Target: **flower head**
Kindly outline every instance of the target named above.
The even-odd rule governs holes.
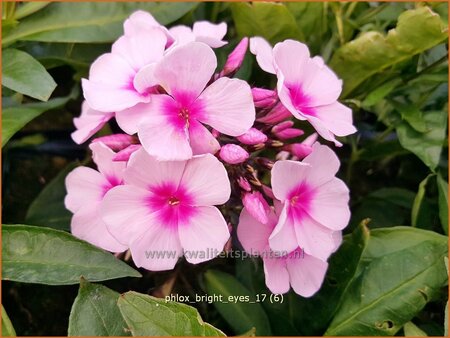
[[[101,207],[102,217],[112,235],[119,241],[130,248],[133,259],[137,266],[156,271],[172,269],[181,255],[185,254],[186,260],[192,263],[198,263],[211,259],[221,252],[229,237],[228,226],[220,212],[214,205],[224,204],[230,198],[230,183],[224,166],[213,156],[209,154],[195,157],[187,161],[173,161],[161,162],[148,155],[144,149],[139,149],[131,155],[125,174],[125,185],[116,187],[107,193]]]
[[[99,213],[99,207],[105,195],[110,189],[123,183],[123,174],[126,164],[123,162],[114,162],[113,159],[115,153],[109,148],[101,142],[95,142],[90,145],[93,155],[94,162],[97,164],[98,171],[87,167],[82,166],[75,169],[66,177],[66,184],[67,194],[65,198],[65,207],[74,214],[71,221],[71,231],[73,235],[77,237],[109,251],[116,252],[121,252],[126,250],[126,246],[117,241],[109,232]]]

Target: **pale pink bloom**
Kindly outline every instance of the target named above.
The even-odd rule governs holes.
[[[130,35],[139,34],[144,31],[150,31],[155,28],[159,28],[165,33],[167,40],[166,48],[174,42],[173,38],[166,27],[160,24],[150,13],[140,10],[133,12],[124,23],[124,35]]]
[[[252,216],[245,207],[241,213],[237,230],[238,238],[243,247],[249,254],[262,256],[264,266],[265,280],[267,286],[272,293],[277,294],[282,294],[288,292],[291,285],[296,293],[304,297],[310,297],[319,290],[323,282],[328,267],[328,263],[307,254],[298,247],[291,251],[281,251],[275,252],[270,250],[269,243],[269,238],[278,221],[278,216],[273,209],[270,211],[267,223],[264,224],[252,217]]]
[[[220,74],[220,76],[227,76],[231,77],[239,70],[244,60],[246,52],[247,52],[248,46],[249,41],[247,37],[244,37],[235,48],[229,55],[226,61],[223,69]]]
[[[327,259],[336,248],[336,232],[346,227],[350,219],[349,200],[349,191],[344,182],[335,177],[340,165],[338,158],[329,147],[315,143],[311,153],[302,162],[296,161],[278,161],[273,165],[271,182],[274,195],[281,202],[283,206],[278,223],[269,240],[270,246],[274,251],[285,250],[290,251],[300,246],[308,254],[323,260]]]
[[[68,174],[65,182],[67,191],[65,199],[65,207],[74,214],[71,221],[71,231],[74,236],[84,240],[106,250],[114,252],[123,252],[127,247],[119,242],[110,234],[100,216],[99,209],[100,204],[104,196],[111,188],[122,184],[125,163],[115,162],[112,159],[115,153],[101,142],[97,142],[90,145],[93,155],[93,159],[98,168],[98,171],[84,166],[78,167]]]
[[[226,34],[227,30],[227,24],[224,22],[218,24],[214,24],[210,22],[206,21],[198,21],[194,23],[192,28],[183,25],[175,26],[169,29],[169,34],[173,37],[174,41],[174,46],[180,46],[192,42],[202,42],[213,48],[221,47],[227,44],[223,39]]]
[[[261,38],[257,37],[250,40],[250,49],[256,56],[258,63],[263,70],[277,75],[278,81],[277,88],[279,99],[283,104],[297,119],[309,121],[320,135],[327,140],[332,141],[337,145],[342,145],[334,137],[353,134],[356,130],[352,122],[352,110],[337,101],[342,90],[342,82],[330,68],[325,65],[323,59],[317,56],[312,58],[306,45],[294,40],[289,40],[276,44],[273,50],[267,41]]]
[[[239,164],[245,161],[249,158],[249,153],[244,149],[240,146],[235,144],[225,144],[227,145],[222,146],[219,153],[220,158],[225,162],[231,164]]]
[[[128,161],[131,155],[132,154],[136,151],[140,149],[142,146],[139,144],[132,144],[127,147],[123,149],[116,153],[117,154],[113,157],[113,161]]]
[[[267,137],[266,135],[259,130],[255,128],[250,128],[247,132],[241,135],[237,136],[237,138],[241,143],[249,145],[254,145],[266,142],[268,138]]]
[[[103,143],[104,144],[111,149],[115,151],[119,151],[124,149],[128,147],[129,145],[138,143],[137,137],[126,134],[112,134],[110,135],[109,135],[98,137],[92,140],[92,143],[99,142]]]
[[[100,130],[110,119],[114,117],[114,113],[105,113],[97,111],[88,106],[87,101],[83,101],[82,105],[81,114],[79,117],[73,119],[74,124],[77,130],[70,134],[75,143],[80,144],[85,142],[92,136]]]
[[[137,266],[156,271],[172,269],[180,256],[184,254],[188,262],[196,264],[213,258],[212,253],[220,253],[229,238],[228,226],[219,210],[214,205],[224,204],[230,198],[230,183],[224,166],[212,155],[197,156],[187,161],[159,161],[148,155],[143,148],[132,154],[124,175],[125,185],[119,186],[108,192],[101,206],[102,217],[111,233],[122,243],[130,248],[133,260]]]
[[[150,94],[154,92],[154,88],[157,84],[152,76],[153,65],[163,57],[165,47],[167,39],[163,31],[159,27],[129,35],[125,35],[121,37],[113,44],[111,53],[104,54],[97,58],[91,66],[89,73],[89,79],[82,79],[83,95],[91,107],[101,112],[116,112],[116,118],[119,126],[127,132],[126,127],[122,128],[122,122],[127,122],[127,115],[119,111],[132,107],[139,103],[150,101]],[[145,68],[145,74],[141,73]]]
[[[267,223],[270,210],[270,207],[260,192],[256,191],[249,193],[245,193],[242,199],[243,204],[247,211],[256,219],[263,224]]]
[[[149,154],[160,160],[186,160],[197,154],[213,153],[217,152],[220,146],[216,139],[202,123],[207,124],[221,133],[232,136],[237,136],[247,132],[254,123],[255,113],[250,87],[245,81],[223,77],[207,86],[217,66],[216,57],[212,49],[203,43],[193,42],[183,46],[177,47],[170,51],[154,69],[154,75],[160,85],[166,90],[168,94],[153,95],[147,109],[152,113],[147,115],[138,126],[138,135],[142,144]]]

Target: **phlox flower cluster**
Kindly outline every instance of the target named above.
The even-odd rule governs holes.
[[[96,169],[83,166],[74,169],[66,178],[66,207],[73,213],[71,228],[74,235],[106,250],[117,253],[129,250],[136,266],[155,271],[173,269],[182,255],[189,263],[198,264],[213,257],[192,252],[221,252],[231,248],[230,236],[235,233],[244,250],[262,256],[267,287],[274,293],[285,293],[292,287],[297,294],[308,297],[317,292],[323,282],[329,257],[342,242],[342,230],[349,221],[349,191],[343,182],[335,177],[341,163],[331,148],[318,142],[319,137],[341,146],[336,138],[354,133],[351,110],[337,101],[343,84],[320,57],[311,57],[307,45],[289,39],[272,46],[261,37],[243,38],[229,55],[223,68],[218,69],[215,49],[226,45],[227,24],[198,21],[192,27],[178,26],[168,29],[157,22],[148,12],[136,11],[124,23],[124,34],[113,43],[111,52],[100,56],[91,66],[88,78],[82,80],[84,99],[80,117],[74,119],[76,130],[71,137],[79,144],[89,141]],[[261,69],[276,76],[277,88],[259,88],[235,77],[249,48]],[[104,125],[113,121],[122,132],[91,139]],[[312,125],[316,132],[308,135],[298,126]],[[148,255],[148,251],[172,254]],[[239,216],[238,224],[230,223]]]

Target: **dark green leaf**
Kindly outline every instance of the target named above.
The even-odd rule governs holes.
[[[15,13],[15,19],[18,20],[22,19],[42,9],[51,3],[47,1],[37,1],[35,2],[21,3],[17,9]]]
[[[343,301],[325,335],[340,336],[338,335],[353,336],[393,335],[422,310],[427,302],[437,295],[439,291],[447,282],[447,278],[443,258],[447,256],[448,250],[446,237],[430,231],[409,227],[395,227],[391,228],[372,230],[369,242],[358,270],[359,274],[351,283],[347,289]]]
[[[5,46],[19,40],[57,42],[94,43],[111,42],[118,38],[123,32],[122,23],[133,12],[140,9],[149,12],[162,24],[168,24],[178,19],[196,7],[199,3],[191,2],[168,3],[160,2],[82,2],[75,3],[66,2],[54,2],[42,10],[24,19],[17,28],[3,38],[2,42]]]
[[[2,279],[28,283],[36,283],[54,285],[64,285],[77,284],[82,276],[92,281],[98,281],[126,277],[141,277],[140,273],[135,270],[109,253],[74,237],[66,232],[42,227],[23,225],[2,225]]]
[[[70,231],[70,222],[73,214],[65,208],[64,199],[66,194],[65,179],[69,172],[79,165],[76,163],[71,163],[65,168],[48,184],[44,188],[30,205],[26,215],[25,222],[30,225],[40,225],[44,224],[48,227],[56,229]]]
[[[418,191],[414,199],[413,206],[411,212],[411,225],[415,228],[418,224],[419,214],[425,195],[426,191],[426,187],[429,179],[434,175],[430,174],[419,184]]]
[[[437,182],[439,201],[438,199],[439,205],[439,214],[443,230],[448,236],[448,210],[449,206],[448,199],[448,184],[442,177],[440,173],[438,173],[437,178]]]
[[[362,103],[362,106],[366,108],[370,107],[376,104],[386,97],[390,93],[402,82],[400,79],[396,78],[382,85],[371,92],[369,93]]]
[[[257,335],[271,335],[271,330],[267,316],[260,303],[249,303],[249,301],[254,301],[255,295],[253,294],[234,277],[224,272],[214,270],[210,270],[205,273],[205,285],[207,294],[221,295],[225,302],[214,302],[214,305],[222,316],[230,325],[234,330],[236,334],[248,331],[255,326]],[[248,298],[248,301],[241,301],[228,297],[239,297]]]
[[[409,322],[405,324],[403,328],[404,330],[404,335],[407,336],[411,336],[415,337],[422,336],[427,336],[427,334],[413,323],[411,322]]]
[[[294,18],[285,5],[278,3],[261,2],[245,3],[246,2],[239,3],[237,2],[230,5],[237,32],[240,37],[246,37],[260,36],[273,43],[281,41],[290,38],[299,39],[301,35]]]
[[[426,122],[423,116],[423,113],[416,106],[412,105],[403,105],[395,104],[394,107],[399,111],[402,118],[404,120],[415,130],[420,133],[424,133],[428,131]]]
[[[395,29],[390,30],[386,36],[379,32],[375,31],[365,32],[357,38],[341,47],[333,56],[330,65],[344,81],[344,85],[343,96],[347,96],[365,80],[387,68],[397,63],[401,62],[438,44],[447,38],[447,26],[437,14],[433,12],[427,7],[419,7],[404,12],[399,16],[397,26]]]
[[[120,294],[104,286],[96,284],[92,284],[82,278],[80,282],[80,286],[78,294],[74,302],[71,310],[69,319],[68,336],[129,336],[130,333],[117,305]]]
[[[2,304],[1,314],[2,322],[2,337],[12,337],[16,336],[16,333],[12,324]]]
[[[434,171],[438,165],[443,145],[446,137],[447,121],[447,112],[441,111],[429,111],[424,113],[424,117],[428,132],[424,133],[418,132],[407,123],[405,122],[401,123],[397,128],[397,135],[402,146],[406,149],[412,152],[422,160],[430,169]]]
[[[2,85],[10,89],[37,99],[46,102],[56,87],[56,83],[50,75],[41,64],[28,54],[22,51],[15,49],[7,49],[2,52]]]
[[[221,331],[204,322],[196,309],[185,304],[168,301],[139,293],[130,291],[120,296],[118,302],[118,306],[122,315],[134,336],[225,336]]]

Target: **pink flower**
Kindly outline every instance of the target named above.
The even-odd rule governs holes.
[[[219,155],[222,160],[227,163],[232,164],[237,164],[241,163],[245,161],[249,158],[249,153],[244,149],[238,145],[234,144],[227,144],[221,147]]]
[[[323,282],[328,267],[328,263],[305,253],[298,247],[291,251],[283,251],[275,252],[270,250],[269,243],[269,238],[278,221],[278,214],[273,210],[270,211],[268,222],[264,224],[253,218],[246,208],[241,211],[237,232],[240,243],[249,254],[262,256],[264,266],[265,280],[267,286],[272,293],[277,294],[282,294],[288,292],[291,285],[296,293],[304,297],[310,297],[319,290]]]
[[[116,112],[117,121],[120,127],[124,119],[127,123],[127,116],[117,113],[141,102],[149,102],[151,94],[156,83],[151,75],[154,63],[162,59],[167,39],[163,31],[157,27],[150,30],[145,30],[121,37],[113,44],[111,53],[103,54],[90,66],[89,79],[82,79],[82,84],[84,96],[91,107],[101,112]],[[145,75],[140,71],[146,70]]]
[[[327,259],[336,248],[336,239],[334,233],[341,230],[347,226],[350,216],[350,212],[348,204],[349,198],[349,191],[345,184],[335,176],[340,164],[338,159],[332,150],[326,146],[315,143],[311,152],[302,162],[294,161],[278,161],[273,165],[271,182],[274,195],[283,205],[277,225],[270,237],[269,241],[271,249],[275,251],[284,250],[291,251],[300,246],[308,254],[323,260]]]
[[[117,152],[113,159],[113,161],[128,161],[131,155],[132,154],[136,151],[143,147],[139,144],[132,144],[127,147]]]
[[[227,30],[227,24],[224,22],[218,24],[214,24],[210,22],[206,21],[198,21],[194,23],[192,30],[190,27],[182,25],[176,26],[169,29],[169,32],[175,41],[173,46],[178,46],[186,44],[190,42],[202,42],[213,48],[221,47],[227,44],[223,39],[226,34]]]
[[[257,37],[250,40],[250,49],[256,56],[258,63],[263,70],[277,75],[278,81],[277,87],[279,99],[283,104],[297,119],[309,121],[320,135],[327,140],[332,141],[337,145],[341,145],[334,136],[344,136],[354,133],[356,130],[352,123],[352,113],[350,109],[337,101],[342,89],[342,81],[338,79],[331,69],[326,66],[320,57],[311,58],[307,46],[297,41],[289,40],[276,44],[273,50],[265,39]]]
[[[213,50],[203,43],[192,42],[183,46],[177,47],[170,51],[154,69],[154,75],[160,85],[166,90],[168,94],[154,95],[147,109],[152,114],[147,114],[138,127],[138,135],[143,146],[149,154],[160,160],[186,160],[197,154],[214,153],[220,148],[219,144],[208,129],[201,124],[207,124],[221,133],[232,136],[238,136],[249,130],[255,120],[255,112],[250,87],[245,81],[223,77],[207,86],[217,65],[217,61]]]
[[[99,209],[100,204],[105,194],[114,187],[122,184],[123,172],[125,168],[125,162],[113,162],[112,158],[116,154],[101,142],[97,142],[90,145],[93,155],[94,162],[97,164],[98,171],[84,166],[78,167],[71,172],[66,179],[66,184],[67,194],[65,198],[65,207],[74,214],[71,221],[71,231],[73,235],[106,250],[114,252],[123,252],[127,247],[120,243],[110,234],[100,216]]]
[[[180,256],[184,253],[187,261],[196,264],[213,258],[220,253],[229,238],[228,226],[219,210],[213,206],[225,203],[230,198],[230,184],[225,167],[211,154],[195,157],[187,161],[173,161],[161,162],[148,155],[143,148],[132,154],[124,175],[126,185],[119,186],[108,192],[103,201],[101,208],[102,217],[111,233],[122,243],[130,248],[133,260],[137,266],[156,271],[172,269]]]
[[[114,113],[105,113],[97,111],[89,107],[89,106],[85,100],[82,104],[81,115],[73,120],[76,130],[70,135],[76,144],[81,144],[85,142],[92,136],[102,128],[110,119],[114,117]]]

